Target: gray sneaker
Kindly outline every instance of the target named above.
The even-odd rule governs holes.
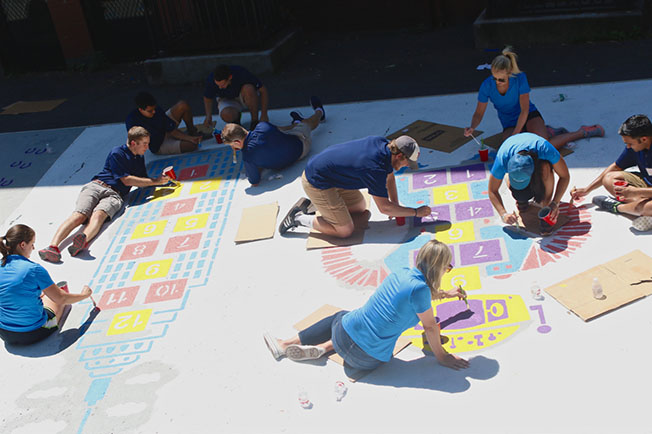
[[[644,232],[652,230],[652,217],[648,216],[640,216],[632,221],[632,226],[635,230],[639,231]]]
[[[617,209],[618,205],[623,203],[617,200],[607,196],[599,195],[601,196],[596,196],[592,198],[592,203],[597,206],[601,209],[615,214],[619,213]]]
[[[321,347],[308,345],[289,345],[286,350],[286,354],[287,358],[294,361],[313,360],[319,358],[325,354],[325,350]]]

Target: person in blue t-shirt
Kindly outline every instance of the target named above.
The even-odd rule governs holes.
[[[567,165],[557,149],[545,139],[532,133],[522,133],[510,137],[500,146],[490,172],[488,184],[488,194],[492,204],[505,223],[514,225],[518,220],[516,213],[507,213],[500,195],[499,189],[506,174],[509,174],[509,187],[516,202],[518,211],[523,213],[529,206],[529,202],[531,198],[543,207],[550,206],[552,219],[556,219],[559,214],[559,203],[569,184],[570,176]],[[559,178],[555,187],[554,172]],[[552,229],[542,225],[542,229],[547,230]]]
[[[0,338],[7,343],[25,345],[42,340],[56,331],[65,305],[72,304],[90,297],[93,291],[85,284],[80,294],[70,294],[55,284],[47,271],[40,265],[29,260],[35,244],[35,232],[28,225],[18,224],[11,227],[4,236],[0,237],[0,253],[2,257],[0,264]]]
[[[632,227],[637,230],[642,231],[652,230],[652,153],[650,149],[652,142],[652,123],[646,115],[638,114],[630,117],[620,126],[618,132],[626,146],[616,161],[610,165],[595,179],[587,187],[571,189],[571,195],[574,200],[585,196],[602,185],[615,199],[604,195],[593,197],[593,203],[602,209],[616,214],[620,213],[638,217],[632,221]],[[624,171],[631,167],[638,167],[638,172]]]
[[[547,127],[540,113],[530,99],[530,89],[525,72],[520,71],[517,62],[517,57],[510,47],[506,47],[501,54],[494,58],[491,65],[491,76],[483,81],[478,94],[478,102],[469,127],[465,129],[464,135],[469,137],[481,122],[489,100],[493,103],[503,128],[502,141],[506,140],[509,136],[525,132],[530,132],[538,135],[548,140],[555,148],[560,149],[569,142],[583,138],[598,137],[604,136],[604,130],[600,125],[582,126],[576,131],[570,133],[564,128],[557,128]]]
[[[310,159],[302,176],[302,186],[308,198],[299,200],[288,212],[279,226],[279,231],[282,235],[292,228],[302,226],[315,229],[325,234],[341,238],[348,238],[354,230],[353,218],[368,220],[370,216],[365,199],[359,190],[365,187],[373,198],[380,212],[391,217],[425,217],[430,215],[431,211],[430,207],[425,205],[418,208],[403,207],[399,204],[394,171],[407,166],[413,169],[418,169],[419,146],[413,138],[403,135],[391,141],[383,137],[372,136],[332,146]],[[316,217],[307,213],[308,206],[314,206],[322,216]]]
[[[318,97],[312,96],[311,102],[315,111],[311,117],[305,119],[299,116],[291,125],[278,127],[268,122],[260,121],[252,131],[248,131],[240,125],[232,123],[226,124],[221,133],[223,141],[233,149],[234,155],[237,150],[242,152],[243,160],[246,174],[250,183],[255,186],[261,182],[261,171],[265,168],[279,170],[284,168],[303,158],[309,153],[311,145],[311,133],[325,117],[323,106]]]
[[[191,109],[186,101],[180,101],[173,106],[164,113],[158,108],[155,98],[147,92],[141,92],[135,96],[136,109],[128,114],[125,123],[127,131],[135,126],[144,127],[150,134],[150,141],[149,148],[152,153],[162,155],[168,155],[185,153],[197,150],[202,137],[194,125]],[[181,120],[185,122],[188,134],[184,133],[178,129]],[[205,138],[211,137],[208,134]]]
[[[240,123],[241,111],[249,110],[251,117],[250,130],[254,129],[258,121],[269,121],[267,112],[269,101],[268,90],[259,79],[246,69],[240,66],[219,64],[206,80],[203,98],[206,116],[203,124],[207,126],[212,124],[213,101],[217,99],[218,113],[226,123]]]
[[[62,256],[58,246],[76,227],[88,222],[84,229],[73,237],[72,242],[68,249],[71,256],[76,256],[87,247],[89,242],[96,236],[105,221],[112,218],[122,208],[124,201],[132,186],[139,187],[146,187],[164,185],[170,181],[169,177],[162,175],[154,179],[148,177],[143,156],[147,152],[150,134],[144,127],[134,126],[128,132],[128,144],[114,147],[107,157],[103,170],[88,183],[84,185],[77,199],[75,211],[59,227],[55,233],[49,246],[38,252],[41,259],[51,262],[60,262]]]
[[[284,340],[276,339],[268,333],[263,334],[265,343],[275,359],[286,357],[295,361],[317,359],[333,350],[344,359],[345,367],[361,370],[372,370],[391,359],[396,342],[403,332],[421,322],[428,342],[438,362],[444,366],[455,369],[467,368],[470,364],[467,360],[447,352],[441,344],[440,327],[431,304],[432,299],[453,298],[466,299],[466,294],[461,287],[446,291],[440,289],[442,276],[451,269],[452,252],[447,245],[437,240],[430,240],[417,253],[415,268],[406,268],[387,277],[363,306],[350,312],[343,310],[321,320],[289,339]]]

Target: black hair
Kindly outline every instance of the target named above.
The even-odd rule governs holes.
[[[213,72],[214,76],[213,77],[215,81],[220,81],[228,79],[232,74],[230,69],[228,65],[222,64],[218,64],[220,65],[217,65]]]
[[[551,164],[546,160],[540,160],[536,151],[530,150],[523,150],[518,152],[518,154],[530,156],[532,158],[534,165],[534,169],[530,181],[530,187],[534,195],[534,202],[541,202],[545,195],[545,186],[542,175],[543,169],[544,164]]]
[[[156,101],[154,97],[150,93],[142,91],[138,93],[134,99],[135,103],[137,107],[144,110],[150,106],[156,106]]]
[[[18,224],[11,227],[4,236],[0,237],[0,254],[2,255],[1,266],[5,266],[6,262],[8,256],[15,253],[17,247],[21,242],[25,242],[29,243],[34,237],[35,233],[33,229],[26,225]]]
[[[618,134],[622,136],[628,136],[633,138],[638,139],[645,136],[652,136],[652,124],[648,116],[641,114],[631,116],[620,126],[618,130]]]

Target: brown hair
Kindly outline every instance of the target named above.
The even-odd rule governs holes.
[[[128,130],[128,144],[131,144],[132,141],[138,141],[146,137],[150,136],[149,132],[144,128],[140,126],[134,126]]]
[[[0,237],[0,254],[2,255],[1,266],[5,266],[6,262],[7,256],[14,254],[18,245],[22,242],[26,242],[28,243],[34,238],[35,234],[34,230],[28,226],[22,224],[18,224],[11,227],[4,236]]]
[[[224,143],[231,143],[237,140],[244,140],[247,135],[247,131],[241,126],[237,124],[233,123],[227,123],[224,127],[221,132],[221,136]]]

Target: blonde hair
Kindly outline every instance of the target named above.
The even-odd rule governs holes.
[[[221,135],[222,139],[224,143],[231,143],[237,140],[244,140],[247,135],[247,131],[240,125],[233,123],[227,123],[222,130]]]
[[[144,128],[140,126],[134,126],[128,130],[128,144],[131,144],[132,141],[139,141],[144,138],[150,136],[149,132]]]
[[[517,61],[517,56],[512,47],[508,46],[503,49],[502,53],[494,58],[491,65],[491,69],[494,71],[507,71],[511,75],[517,74],[521,72],[518,66]]]
[[[437,240],[433,239],[426,243],[418,252],[416,260],[416,267],[426,277],[426,282],[430,288],[432,297],[437,298],[441,297],[440,287],[442,277],[451,261],[452,257],[452,253],[449,247],[445,244]]]

